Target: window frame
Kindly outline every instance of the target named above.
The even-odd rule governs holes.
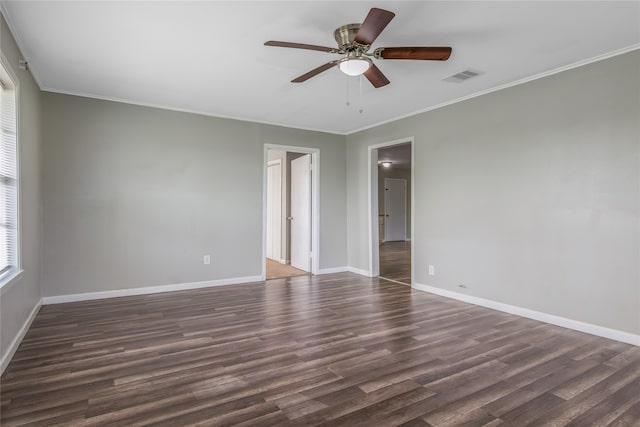
[[[22,253],[21,202],[21,179],[20,118],[20,81],[17,76],[9,61],[4,54],[4,52],[0,52],[0,65],[13,85],[14,97],[15,119],[15,134],[16,156],[15,160],[16,186],[16,195],[15,208],[16,212],[15,231],[16,236],[15,241],[15,267],[8,270],[0,274],[0,295],[4,293],[11,285],[20,281],[23,273],[22,264]]]

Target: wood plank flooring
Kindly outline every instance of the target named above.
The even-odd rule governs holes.
[[[527,426],[640,426],[640,348],[428,294],[392,282],[344,273],[313,277],[304,276],[261,283],[43,306],[1,380],[1,425],[6,426],[105,425],[112,426],[179,426],[190,425],[292,426],[315,425],[338,426]]]
[[[383,242],[379,247],[379,267],[380,269],[379,276],[390,280],[399,282],[404,284],[411,285],[411,242],[402,241],[396,242]]]

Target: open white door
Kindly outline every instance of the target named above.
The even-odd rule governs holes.
[[[385,241],[406,241],[406,193],[407,181],[403,179],[385,178],[384,183],[385,189],[384,193],[385,215],[384,221],[385,225]]]
[[[311,155],[307,154],[291,161],[291,167],[291,265],[301,270],[309,272],[311,268],[310,258],[311,250]]]

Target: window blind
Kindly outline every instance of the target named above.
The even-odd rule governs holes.
[[[0,279],[16,269],[18,264],[17,237],[18,179],[16,127],[16,96],[15,86],[12,81],[8,78],[8,74],[3,66],[0,82]]]

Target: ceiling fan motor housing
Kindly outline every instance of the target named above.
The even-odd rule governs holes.
[[[366,52],[370,45],[362,45],[356,42],[355,43],[355,38],[359,30],[360,30],[361,24],[355,23],[345,25],[338,28],[334,31],[334,37],[340,49],[341,50],[346,52],[355,51]]]

